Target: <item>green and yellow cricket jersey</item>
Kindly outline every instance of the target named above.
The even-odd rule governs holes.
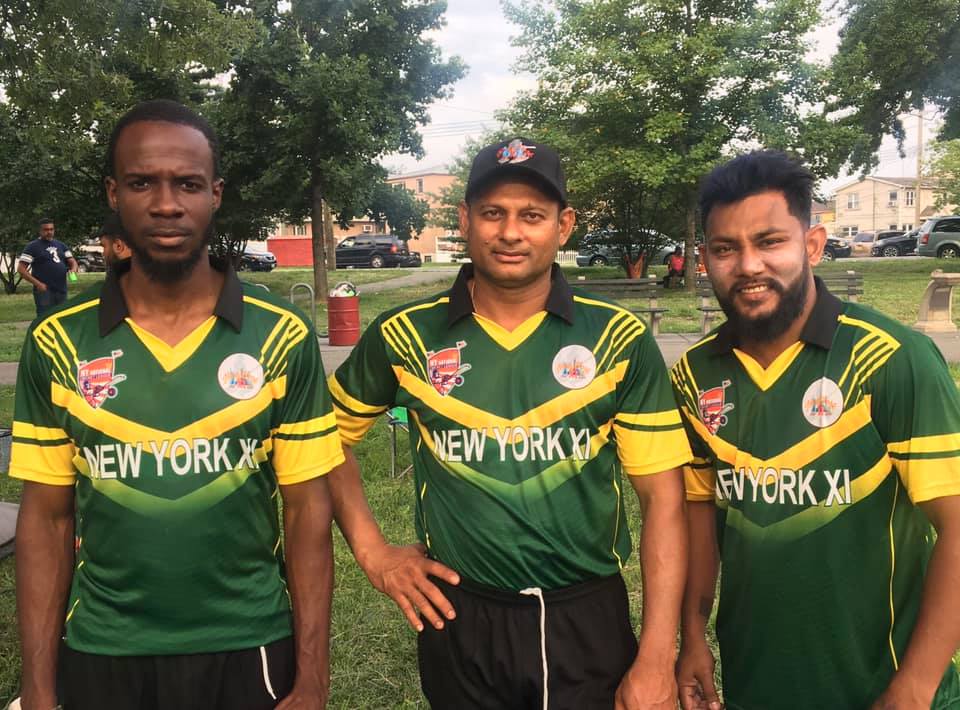
[[[416,495],[416,531],[432,556],[475,582],[514,591],[533,585],[550,590],[617,573],[631,553],[630,537],[623,509],[621,469],[632,476],[667,471],[690,461],[691,456],[660,352],[641,321],[623,308],[600,299],[572,291],[556,267],[546,308],[511,332],[474,313],[468,286],[473,267],[467,265],[449,292],[385,312],[366,330],[357,347],[329,381],[344,444],[356,445],[378,416],[395,404],[408,408]]]
[[[926,566],[933,546],[933,530],[917,503],[960,493],[960,398],[939,352],[928,338],[866,307],[837,300],[817,281],[817,303],[799,340],[765,369],[737,347],[726,324],[689,349],[672,371],[674,386],[696,458],[685,473],[688,500],[716,501],[722,569],[717,625],[726,705],[733,710],[807,709],[864,710],[885,690],[904,653],[917,617]],[[960,702],[960,684],[953,666],[946,671],[934,708]]]
[[[240,281],[230,268],[214,315],[173,348],[136,325],[129,317],[117,277],[111,274],[104,283],[34,323],[28,332],[18,372],[10,476],[44,484],[76,487],[76,563],[66,615],[66,644],[77,651],[109,655],[152,655],[226,651],[259,646],[292,634],[278,522],[278,487],[321,476],[344,460],[313,330],[289,304]]]

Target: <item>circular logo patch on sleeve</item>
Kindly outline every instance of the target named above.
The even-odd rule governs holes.
[[[594,379],[596,372],[596,362],[592,351],[581,345],[569,345],[558,351],[553,360],[552,365],[553,375],[559,384],[569,389],[580,389],[586,386]]]
[[[831,425],[839,419],[843,410],[843,395],[838,385],[830,379],[824,377],[813,382],[804,393],[802,403],[802,412],[807,421],[813,426],[823,428]]]
[[[226,357],[219,366],[218,373],[218,382],[225,393],[238,400],[247,400],[258,394],[263,385],[264,375],[262,366],[258,360],[245,353],[236,353]]]

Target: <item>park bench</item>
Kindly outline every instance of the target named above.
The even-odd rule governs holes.
[[[829,291],[840,298],[856,303],[863,292],[863,275],[854,271],[845,271],[847,272],[819,276]],[[701,333],[706,334],[712,329],[714,320],[722,310],[716,302],[714,291],[707,275],[702,275],[697,277],[697,295],[699,302],[698,309],[701,313]]]
[[[610,298],[618,301],[647,300],[647,307],[628,307],[633,314],[643,314],[643,318],[648,324],[652,335],[658,336],[662,316],[668,309],[658,306],[658,299],[661,295],[663,287],[657,277],[644,277],[636,279],[593,279],[574,282],[576,287],[580,287],[589,293]]]

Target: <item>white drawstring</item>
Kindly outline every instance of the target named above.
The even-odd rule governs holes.
[[[538,587],[530,587],[520,591],[521,595],[534,596],[539,600],[540,610],[540,640],[542,661],[543,677],[543,701],[542,706],[543,710],[548,710],[548,671],[545,636],[545,605],[542,590]]]
[[[259,650],[261,658],[262,672],[265,688],[272,699],[277,701],[277,697],[272,686],[269,673],[268,661],[266,651],[264,646],[260,646]]]

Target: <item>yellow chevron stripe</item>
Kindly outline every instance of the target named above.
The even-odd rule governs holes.
[[[413,341],[419,348],[419,353],[416,353],[418,361],[422,358],[425,362],[426,358],[427,349],[421,339],[418,331],[414,326],[407,313],[405,311],[397,320],[398,324],[401,324],[406,331],[412,335]]]
[[[289,330],[284,336],[288,339],[275,349],[275,353],[271,356],[270,375],[276,375],[275,370],[280,365],[285,365],[287,361],[287,357],[291,349],[304,340],[308,334],[308,330],[299,325],[296,329]]]
[[[322,432],[336,426],[336,415],[332,411],[323,416],[300,422],[280,424],[276,429],[276,433],[280,434],[302,436]]]
[[[360,414],[379,415],[386,411],[389,407],[385,405],[369,405],[351,396],[340,384],[337,379],[335,374],[331,374],[327,379],[328,386],[332,397],[353,411]]]
[[[65,382],[76,384],[76,380],[74,372],[79,363],[75,360],[72,360],[67,357],[61,348],[55,335],[45,331],[36,333],[36,342],[52,361],[56,363],[61,374]]]
[[[465,427],[481,430],[509,427],[543,427],[548,426],[584,408],[594,401],[613,391],[625,375],[629,363],[621,362],[613,369],[597,377],[587,386],[578,390],[570,390],[512,419],[497,416],[450,396],[443,396],[424,381],[414,377],[398,366],[393,368],[401,387],[438,414]]]
[[[608,336],[620,321],[630,315],[625,312],[617,313],[609,319],[605,328],[593,349],[593,351],[595,358],[600,359],[600,349],[605,343]]]
[[[845,324],[860,328],[885,340],[893,347],[899,347],[900,343],[892,335],[875,325],[862,320],[849,317],[845,315],[839,315],[838,321]]]
[[[439,305],[449,303],[449,297],[443,296],[434,301],[411,306],[408,307],[395,314],[389,320],[420,310],[433,308]]]
[[[211,316],[175,345],[171,345],[138,325],[129,317],[125,319],[127,324],[148,351],[166,372],[171,372],[176,369],[192,356],[202,344],[217,322],[217,316]]]
[[[623,352],[633,341],[642,336],[644,328],[631,331],[629,334],[619,345],[611,358],[611,362],[615,362]]]
[[[574,301],[615,311],[615,312],[624,313],[629,316],[636,317],[626,309],[619,305],[607,303],[602,301],[592,299],[577,295],[574,296]]]
[[[613,361],[610,357],[617,344],[628,334],[638,329],[641,334],[644,328],[642,322],[635,316],[624,320],[624,322],[618,326],[610,337],[610,343],[603,357],[597,366],[597,371],[602,371],[608,361]]]
[[[307,328],[307,324],[292,310],[275,305],[248,295],[243,295],[244,302],[249,303],[265,310],[285,316],[296,322],[303,328]]]
[[[12,428],[12,437],[27,438],[42,441],[56,440],[60,439],[69,438],[68,434],[62,428],[36,426],[26,422],[14,420]]]
[[[954,433],[915,437],[904,441],[887,443],[888,451],[900,454],[909,454],[947,452],[960,450],[960,434]],[[16,428],[14,428],[14,436],[16,436]]]
[[[100,301],[99,296],[95,298],[62,310],[45,318],[38,323],[35,330],[48,325],[53,320],[58,320],[73,314],[99,305]]]
[[[851,372],[854,366],[858,366],[862,357],[868,357],[874,352],[884,347],[885,345],[884,341],[871,334],[862,338],[854,345],[845,369],[841,377],[838,381],[838,385],[843,388],[844,384]]]
[[[736,348],[732,351],[747,373],[760,390],[767,391],[782,376],[803,350],[805,344],[801,341],[797,341],[778,355],[766,369],[762,366],[749,354]]]
[[[856,374],[850,384],[850,388],[845,398],[844,405],[846,406],[853,394],[858,392],[867,379],[892,356],[895,350],[885,349],[873,355],[873,359],[857,370]]]
[[[737,469],[748,467],[754,469],[758,467],[773,468],[778,471],[782,468],[799,469],[813,461],[871,422],[870,402],[872,397],[868,395],[855,406],[845,411],[833,425],[815,432],[770,459],[762,459],[747,451],[741,451],[718,436],[710,433],[704,424],[688,408],[684,407],[684,413],[688,421],[696,432],[711,449],[717,458]],[[885,455],[884,459],[889,467],[889,460]]]
[[[660,412],[644,413],[618,413],[616,416],[616,421],[635,425],[657,427],[675,425],[681,425],[680,413],[675,409]]]
[[[381,333],[385,340],[399,357],[404,361],[411,372],[420,373],[424,379],[428,378],[425,365],[416,358],[409,343],[401,342],[402,334],[396,325],[391,323],[382,325]]]
[[[700,389],[688,360],[687,354],[684,354],[676,367],[679,367],[681,371],[681,379],[686,382],[692,398],[691,403],[699,412],[699,395]]]
[[[289,316],[284,316],[279,318],[273,328],[264,342],[261,350],[260,361],[262,365],[265,365],[267,355],[271,348],[276,338],[278,338],[280,332],[284,330],[290,321]]]
[[[542,323],[547,316],[547,311],[540,311],[529,318],[511,331],[504,328],[495,322],[474,312],[474,320],[494,342],[506,350],[512,351],[525,342]]]
[[[123,443],[133,443],[170,438],[213,438],[241,425],[259,414],[270,405],[273,400],[280,399],[286,394],[286,377],[281,377],[265,384],[259,393],[248,400],[240,400],[220,410],[176,430],[170,432],[146,426],[124,418],[100,408],[94,409],[78,394],[56,383],[52,383],[52,397],[53,403],[68,410],[68,412],[84,424]]]

